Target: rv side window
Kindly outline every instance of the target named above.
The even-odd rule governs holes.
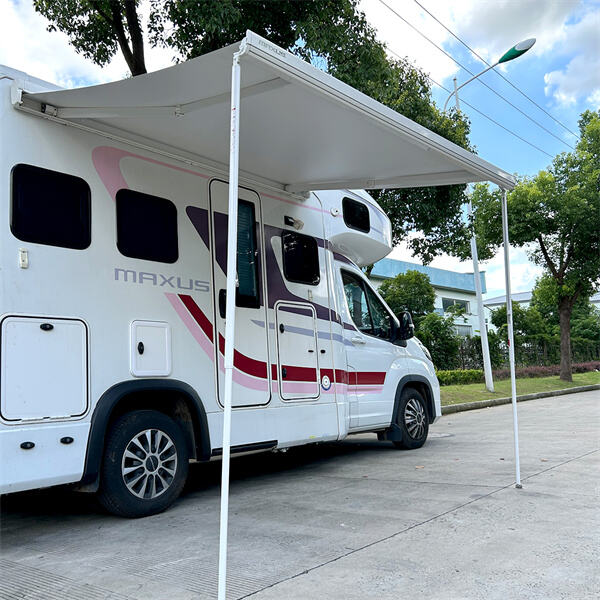
[[[127,189],[120,189],[116,195],[117,235],[117,246],[122,255],[134,258],[169,263],[177,262],[178,254],[177,212],[175,205],[170,200]]]
[[[10,227],[14,236],[23,241],[73,249],[85,249],[91,244],[91,197],[89,185],[81,178],[29,165],[19,164],[12,169],[12,205]]]
[[[292,282],[313,285],[317,285],[320,280],[320,274],[318,252],[318,246],[316,240],[309,236],[289,231],[285,231],[282,235],[283,257],[283,263],[284,275],[287,280]]]
[[[343,198],[342,204],[344,223],[350,228],[366,233],[370,232],[370,217],[368,207],[363,203],[347,198]]]
[[[253,203],[239,199],[238,212],[237,264],[238,285],[236,295],[236,306],[255,308],[260,308],[259,292],[257,235],[256,234],[255,209]]]

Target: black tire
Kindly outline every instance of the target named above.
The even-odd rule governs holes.
[[[421,394],[415,388],[405,388],[402,392],[399,404],[396,423],[402,431],[402,440],[392,442],[398,448],[410,450],[422,447],[427,439],[429,424],[428,414],[425,402]]]
[[[126,414],[118,418],[112,425],[108,433],[105,445],[98,498],[106,510],[118,516],[133,518],[143,517],[162,512],[172,504],[182,491],[187,477],[189,454],[185,436],[178,424],[165,414],[152,410],[138,410]]]

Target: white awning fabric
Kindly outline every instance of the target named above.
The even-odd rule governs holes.
[[[418,187],[482,181],[490,181],[506,189],[514,187],[514,178],[507,173],[350,87],[252,32],[242,42],[175,66],[137,77],[107,84],[76,89],[22,94],[22,103],[56,118],[145,140],[149,144],[170,148],[206,164],[215,164],[226,171],[229,164],[231,68],[233,54],[242,47],[241,66],[240,174],[292,192],[325,189]]]

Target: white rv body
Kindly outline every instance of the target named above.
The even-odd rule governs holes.
[[[165,413],[184,430],[192,459],[207,460],[220,454],[223,422],[222,394],[224,321],[220,308],[225,282],[228,189],[225,172],[165,157],[159,146],[156,152],[15,110],[10,100],[15,78],[34,91],[57,88],[6,68],[0,70],[0,131],[0,229],[0,492],[5,493],[76,482],[97,488],[111,423],[126,412],[148,409]],[[318,191],[305,199],[240,178],[240,197],[252,224],[245,228],[248,239],[247,274],[238,248],[240,289],[248,284],[254,290],[236,309],[235,363],[231,443],[233,452],[280,448],[342,439],[353,432],[374,431],[391,440],[399,394],[406,386],[420,391],[431,423],[441,414],[439,388],[432,364],[415,338],[396,345],[381,331],[352,319],[347,288],[369,295],[370,311],[386,310],[391,325],[395,318],[370,286],[360,268],[385,256],[391,249],[391,223],[376,202],[363,191]],[[48,171],[77,178],[79,189],[89,189],[90,242],[82,249],[32,241],[24,221],[15,232],[16,196],[29,185],[43,185]],[[176,214],[176,256],[170,262],[131,257],[120,250],[129,235],[144,246],[146,213],[139,211],[139,226],[123,230],[117,220],[117,203],[143,194],[171,204]],[[308,284],[285,270],[309,270],[314,246],[318,255],[317,276]],[[346,224],[347,201],[364,217],[368,211],[366,231]],[[284,265],[284,243],[297,263]],[[151,245],[158,253],[166,238],[156,235]],[[18,218],[35,220],[37,215],[26,212]],[[305,257],[306,264],[297,264],[298,255]]]

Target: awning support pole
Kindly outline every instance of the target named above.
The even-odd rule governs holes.
[[[224,361],[225,375],[223,424],[220,523],[218,580],[218,600],[226,600],[227,548],[230,463],[231,423],[233,380],[233,363],[234,349],[237,258],[238,189],[239,163],[239,121],[240,99],[240,57],[243,52],[242,47],[233,57],[231,94],[230,151],[229,180],[227,259],[225,345]]]
[[[508,333],[509,355],[511,382],[511,389],[513,420],[514,440],[516,488],[522,489],[520,473],[519,442],[518,437],[518,419],[517,410],[516,387],[515,361],[514,346],[513,317],[511,291],[509,247],[508,225],[507,202],[507,192],[504,188],[502,191],[502,220],[505,278],[507,321]]]

